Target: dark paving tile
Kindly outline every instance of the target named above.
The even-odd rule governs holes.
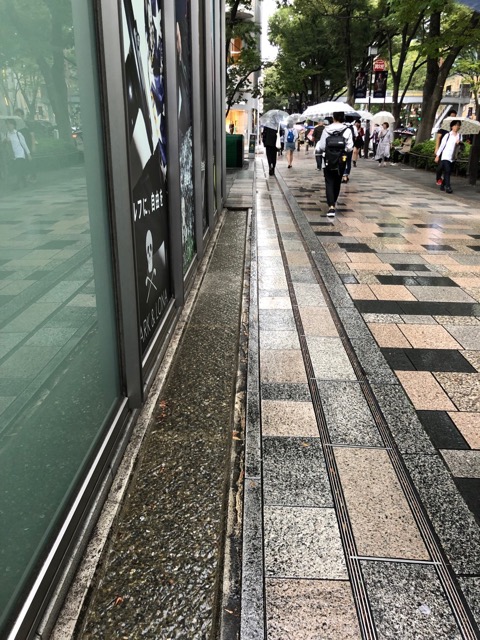
[[[399,271],[416,271],[414,272],[423,271],[430,271],[429,267],[424,264],[416,264],[396,263],[390,263],[394,270]]]
[[[401,233],[387,232],[378,232],[374,233],[374,235],[380,238],[403,238],[403,237]]]
[[[418,228],[429,228],[442,229],[442,226],[437,224],[414,224],[413,226],[417,227]]]
[[[399,223],[395,223],[391,222],[393,223],[377,223],[377,226],[381,228],[402,228],[405,226]]]
[[[449,245],[437,244],[439,245],[428,244],[426,245],[420,245],[428,251],[434,252],[437,251],[455,251],[455,249]]]
[[[320,236],[342,236],[344,235],[340,232],[334,231],[315,231],[315,235]]]
[[[417,413],[420,420],[431,440],[434,446],[438,449],[448,449],[467,450],[471,448],[446,412],[442,411],[418,411]]]
[[[408,315],[433,315],[476,316],[480,316],[480,304],[476,303],[452,302],[431,302],[409,301],[399,301],[397,304],[401,307],[401,311],[397,311],[397,313]]]
[[[415,369],[419,371],[442,372],[453,372],[476,373],[475,369],[464,357],[458,350],[450,349],[412,349],[407,351],[408,358],[410,359]]]
[[[465,501],[472,512],[480,524],[480,479],[476,478],[454,478],[455,483]]]
[[[345,250],[349,252],[368,253],[375,253],[375,250],[370,247],[366,244],[362,243],[338,243],[338,246]]]
[[[473,246],[467,245],[467,248],[469,248],[475,251],[480,251],[480,246]]]
[[[39,270],[29,274],[28,279],[31,280],[39,280],[48,275],[52,272],[43,270]]]
[[[265,437],[263,441],[263,463],[264,499],[266,505],[289,506],[306,506],[329,507],[333,506],[326,467],[320,442],[317,438],[271,437]]]
[[[417,280],[414,277],[410,276],[383,275],[377,275],[376,277],[378,281],[382,284],[389,285],[404,285],[417,286],[418,284]]]
[[[0,294],[0,308],[2,308],[2,306],[6,304],[11,300],[15,298],[15,296],[13,295],[4,295]]]
[[[471,237],[475,239],[476,239],[480,240],[480,234],[467,234]]]
[[[391,301],[371,300],[355,300],[354,305],[360,313],[390,314],[399,314],[405,313],[399,303]]]
[[[454,281],[447,277],[437,276],[439,277],[416,276],[416,279],[419,284],[423,286],[439,286],[456,287],[458,286]]]
[[[311,402],[311,397],[310,392],[307,384],[270,383],[261,385],[261,397],[265,400],[288,400],[302,402]]]
[[[412,363],[407,354],[410,350],[405,350],[398,348],[382,348],[381,351],[388,363],[391,368],[398,371],[401,370],[410,371],[415,369]]]
[[[56,240],[48,243],[44,245],[41,245],[38,249],[46,250],[47,249],[62,249],[73,244],[76,244],[76,240],[70,240],[72,241],[66,240]]]

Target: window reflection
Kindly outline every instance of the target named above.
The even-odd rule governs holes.
[[[93,38],[94,28],[88,21],[74,25],[70,3],[41,0],[35,3],[13,3],[7,12],[6,2],[0,5],[0,185],[0,511],[3,523],[0,532],[0,617],[0,635],[16,595],[32,580],[36,564],[58,528],[60,518],[88,464],[119,396],[119,386],[114,303],[101,128],[95,76],[96,61],[89,56],[90,46],[77,56],[74,40]]]

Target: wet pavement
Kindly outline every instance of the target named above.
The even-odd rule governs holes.
[[[250,318],[259,322],[250,332],[248,404],[259,411],[247,411],[243,581],[240,637],[244,640],[260,639],[369,638],[480,638],[480,503],[480,201],[477,190],[456,178],[453,196],[439,192],[430,174],[399,166],[382,167],[362,159],[341,192],[336,219],[325,218],[323,177],[315,168],[313,154],[296,153],[292,169],[280,158],[276,178],[269,177],[264,158],[257,160],[256,203],[252,249],[259,271],[252,276]]]
[[[290,640],[373,638],[444,640],[480,638],[480,359],[480,194],[460,178],[452,178],[453,196],[439,192],[432,175],[403,165],[380,168],[371,161],[361,160],[342,189],[336,219],[326,218],[323,175],[315,169],[314,156],[300,151],[288,171],[284,157],[278,161],[276,177],[269,177],[264,155],[259,155],[233,182],[228,226],[192,316],[191,329],[178,349],[138,463],[74,638],[112,638]],[[233,493],[231,476],[228,513],[223,512],[232,450],[228,444],[233,433],[238,489]],[[250,230],[246,206],[253,204]],[[242,341],[248,329],[248,351]],[[242,326],[242,294],[246,317]]]

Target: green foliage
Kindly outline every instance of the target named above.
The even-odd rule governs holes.
[[[410,165],[416,168],[420,168],[432,171],[436,171],[437,165],[434,160],[435,156],[435,140],[431,139],[415,144],[410,155]],[[454,168],[454,174],[463,176],[467,175],[468,161],[470,155],[471,145],[466,142],[459,152]]]
[[[259,72],[263,66],[261,58],[259,42],[260,28],[255,22],[243,20],[240,14],[240,0],[227,0],[226,5],[226,112],[227,115],[232,105],[242,100],[245,93],[250,93],[255,97],[259,95],[259,90],[255,74]],[[231,42],[237,38],[243,41],[239,55],[232,56],[230,49]],[[246,0],[241,3],[242,12],[252,10],[252,0]]]

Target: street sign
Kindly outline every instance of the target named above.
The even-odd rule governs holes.
[[[373,63],[373,71],[385,71],[387,67],[387,64],[385,60],[381,59],[375,59]]]

